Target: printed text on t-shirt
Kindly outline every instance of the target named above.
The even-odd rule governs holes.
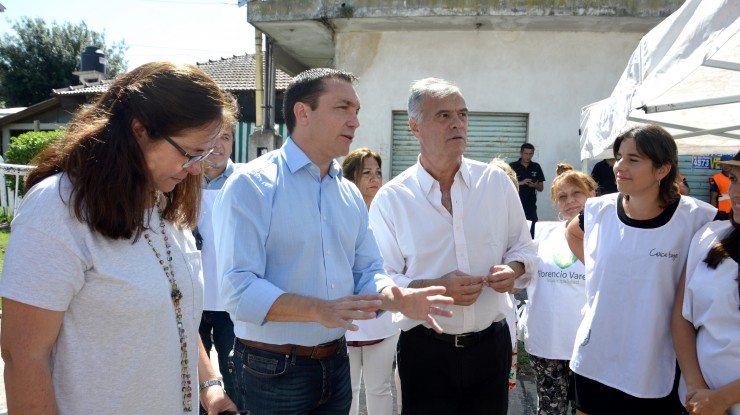
[[[671,251],[665,252],[659,251],[658,249],[654,248],[652,250],[651,248],[649,255],[652,256],[662,258],[667,258],[675,262],[677,258],[678,254],[670,252]]]

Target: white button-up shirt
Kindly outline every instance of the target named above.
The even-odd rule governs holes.
[[[537,261],[536,248],[531,239],[518,194],[508,176],[497,167],[464,158],[451,186],[452,215],[442,206],[440,185],[418,162],[381,188],[373,201],[370,211],[370,224],[385,262],[385,269],[399,286],[407,287],[413,279],[434,279],[456,270],[478,276],[487,276],[492,266],[517,261],[523,262],[526,272],[517,279],[516,287],[522,288],[529,279]],[[506,317],[513,306],[509,295],[484,286],[482,293],[474,304],[469,306],[447,306],[455,315],[451,318],[436,318],[446,333],[457,334],[479,331]],[[397,313],[393,318],[402,330],[407,330],[421,323]]]

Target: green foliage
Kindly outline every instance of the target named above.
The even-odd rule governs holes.
[[[528,375],[533,376],[534,372],[531,366],[531,362],[529,358],[529,355],[526,350],[522,341],[517,341],[517,359],[518,373],[521,375]]]
[[[64,130],[27,132],[15,137],[11,137],[8,149],[5,159],[7,163],[26,165],[30,163],[33,158],[52,143],[64,136],[65,132]]]
[[[29,106],[49,98],[52,89],[79,84],[79,80],[72,72],[79,70],[81,53],[88,46],[100,47],[106,55],[107,63],[106,71],[109,78],[125,72],[127,63],[123,55],[128,48],[124,40],[113,44],[110,48],[106,46],[105,32],[99,33],[88,29],[85,23],[74,24],[67,22],[60,24],[53,22],[49,27],[43,19],[23,17],[12,25],[16,34],[6,34],[0,41],[0,100],[4,100],[8,107]]]
[[[11,137],[7,152],[6,153],[5,162],[10,164],[29,165],[34,158],[51,144],[64,136],[65,130],[55,130],[51,131],[28,132],[22,134],[17,137]],[[6,184],[14,190],[16,177],[11,175],[5,175]],[[22,195],[25,189],[18,191]]]

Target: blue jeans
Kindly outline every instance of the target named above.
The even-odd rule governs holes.
[[[249,410],[252,414],[265,415],[298,415],[302,414],[323,415],[347,415],[350,409],[352,397],[349,363],[346,344],[340,344],[335,354],[325,359],[314,359],[309,356],[296,356],[295,353],[288,355],[270,352],[245,345],[237,340],[235,344],[231,363],[234,369],[237,392],[235,402],[240,410]]]
[[[234,326],[228,313],[223,311],[203,311],[199,329],[200,336],[206,351],[210,354],[211,348],[214,345],[218,356],[218,360],[219,370],[223,378],[225,392],[232,400],[236,393],[233,373],[230,369],[228,364],[230,355],[234,344]]]

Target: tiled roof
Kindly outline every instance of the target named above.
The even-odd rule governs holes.
[[[196,65],[213,78],[216,83],[224,90],[231,91],[255,91],[255,62],[254,55],[241,55],[200,63]],[[106,92],[113,80],[103,80],[98,82],[53,89],[53,95],[64,96],[89,95],[98,95]],[[284,91],[292,78],[280,69],[276,69],[276,76],[275,85],[277,91]]]
[[[93,83],[88,83],[81,85],[71,86],[52,90],[52,95],[63,96],[90,95],[98,95],[103,93],[108,90],[108,89],[113,80],[104,80]]]
[[[255,72],[256,62],[253,55],[241,55],[228,58],[223,58],[219,60],[211,60],[207,62],[199,63],[196,65],[211,76],[222,89],[230,91],[248,91],[255,90]],[[279,69],[276,69],[275,89],[279,91],[285,90],[292,79],[289,75]]]

